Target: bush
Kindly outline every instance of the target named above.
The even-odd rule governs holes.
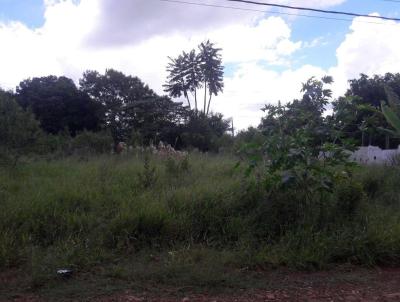
[[[355,181],[348,180],[340,183],[335,187],[337,212],[338,217],[343,217],[343,218],[352,220],[357,213],[359,212],[359,208],[363,199],[364,199],[365,194],[361,183]]]
[[[144,158],[143,168],[142,171],[138,173],[138,178],[139,184],[142,188],[147,189],[151,187],[156,183],[157,179],[156,169],[155,166],[152,166],[150,157],[146,154]]]
[[[35,120],[33,115],[29,112],[24,111],[9,94],[0,91],[0,161],[4,164],[10,164],[15,166],[19,158],[29,155],[38,150],[38,143],[42,133],[39,126],[39,122]]]
[[[185,173],[189,171],[190,165],[189,160],[187,156],[182,159],[180,158],[174,158],[170,156],[166,159],[165,164],[166,173],[175,177],[178,177]]]
[[[113,140],[111,134],[105,131],[101,132],[95,132],[83,131],[73,138],[71,143],[71,147],[74,153],[91,155],[89,154],[105,154],[110,152],[112,148],[113,144]]]

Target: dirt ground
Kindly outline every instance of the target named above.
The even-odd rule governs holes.
[[[257,278],[257,285],[253,289],[251,284],[246,288],[215,289],[183,287],[170,287],[159,285],[151,285],[133,289],[131,284],[126,284],[126,290],[123,283],[109,292],[104,292],[105,284],[97,284],[99,290],[93,288],[93,279],[91,283],[85,278],[76,280],[72,283],[55,291],[50,290],[42,291],[29,288],[18,287],[15,283],[19,282],[15,272],[0,273],[0,301],[10,301],[19,302],[28,301],[32,302],[43,301],[93,301],[108,302],[112,301],[119,302],[127,301],[134,302],[157,301],[176,302],[198,302],[209,301],[213,302],[242,301],[308,301],[312,302],[323,301],[400,301],[400,268],[383,269],[354,269],[347,271],[338,270],[326,272],[305,273],[284,271],[276,272],[262,272]]]

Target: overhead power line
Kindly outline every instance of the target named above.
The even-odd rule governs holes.
[[[356,17],[363,17],[377,19],[396,21],[400,21],[400,18],[394,18],[382,16],[369,15],[356,13],[339,11],[327,10],[311,8],[295,6],[284,5],[272,3],[267,3],[255,1],[247,0],[223,0],[225,1],[241,3],[248,4],[265,6],[282,8],[296,10],[309,11],[327,14],[336,14],[349,16]]]
[[[256,9],[252,8],[247,8],[232,6],[212,4],[203,3],[187,1],[183,0],[157,0],[159,1],[185,5],[200,6],[218,8],[237,10],[243,11],[260,12],[269,14],[273,14],[291,16],[297,16],[311,18],[330,20],[337,21],[341,21],[352,22],[355,20],[350,19],[334,17],[319,16],[315,15],[311,15],[295,13],[282,12]],[[364,23],[382,25],[389,25],[386,23],[377,22],[371,21],[357,20],[357,22]]]

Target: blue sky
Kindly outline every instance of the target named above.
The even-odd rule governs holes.
[[[324,37],[323,41],[327,44],[311,49],[306,49],[302,52],[305,57],[304,62],[297,62],[300,64],[305,62],[325,68],[328,68],[336,63],[335,51],[342,42],[349,30],[349,26],[352,21],[351,17],[332,15],[325,15],[328,17],[348,19],[351,21],[325,20],[302,17],[296,18],[292,27],[294,40],[304,40],[311,41],[317,38]],[[340,5],[334,6],[331,10],[353,12],[361,14],[370,14],[376,12],[383,16],[398,17],[400,10],[400,3],[389,2],[382,0],[350,0]],[[378,20],[371,20],[371,22],[381,22]],[[309,15],[315,15],[313,12]]]
[[[0,0],[0,21],[6,22],[9,21],[20,21],[33,28],[38,27],[42,25],[44,20],[43,16],[44,12],[44,7],[43,0]]]
[[[103,71],[107,68],[115,68],[128,74],[137,75],[158,93],[163,93],[162,86],[165,81],[168,56],[174,57],[183,50],[189,51],[205,39],[210,39],[222,48],[225,65],[225,92],[216,99],[213,110],[224,113],[228,117],[234,117],[237,125],[241,128],[259,123],[260,109],[265,102],[284,101],[298,97],[302,82],[313,76],[333,75],[335,82],[332,88],[335,95],[341,95],[346,89],[348,81],[363,72],[370,75],[388,72],[400,72],[400,22],[381,25],[373,25],[352,17],[331,16],[350,19],[346,21],[268,14],[251,13],[234,10],[199,7],[162,2],[155,0],[46,0],[0,0],[0,87],[14,90],[19,82],[29,77],[50,75],[66,75],[77,83],[83,72],[88,69]],[[378,0],[269,0],[272,2],[306,6],[313,3],[321,8],[365,14],[376,13],[391,17],[400,17],[400,3]],[[186,0],[199,3],[225,4],[223,0]]]

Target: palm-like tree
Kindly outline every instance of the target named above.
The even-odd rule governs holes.
[[[213,42],[212,44],[209,40],[199,45],[200,55],[199,53],[200,61],[200,66],[203,77],[202,79],[204,83],[204,113],[208,115],[210,107],[211,100],[213,95],[217,96],[219,92],[222,92],[224,86],[223,79],[224,71],[223,73],[222,58],[220,53],[221,49],[219,48],[215,48]],[[208,102],[207,109],[206,111],[207,95],[208,91]]]
[[[180,55],[175,59],[168,57],[170,61],[167,66],[167,70],[169,74],[167,78],[167,83],[163,86],[165,91],[168,92],[171,97],[180,97],[183,95],[186,99],[191,110],[191,105],[190,100],[188,96],[188,91],[189,89],[186,76],[185,75],[185,68],[186,64],[184,55]]]
[[[223,90],[223,72],[222,59],[220,53],[221,49],[215,48],[213,43],[207,41],[199,45],[200,52],[198,55],[194,49],[188,53],[184,52],[175,59],[169,57],[170,61],[167,67],[168,74],[167,82],[164,86],[165,90],[172,97],[180,97],[183,95],[187,100],[190,108],[189,92],[194,96],[194,109],[198,113],[197,90],[204,87],[204,98],[203,111],[205,115],[209,114],[211,100],[213,95],[216,95]],[[208,106],[207,103],[207,95],[208,97]]]
[[[197,91],[201,86],[203,76],[201,72],[200,65],[200,57],[196,53],[194,49],[188,53],[183,52],[183,62],[184,60],[183,76],[185,77],[188,89],[192,93],[194,97],[195,105],[195,109],[197,113],[198,110],[197,95]]]

